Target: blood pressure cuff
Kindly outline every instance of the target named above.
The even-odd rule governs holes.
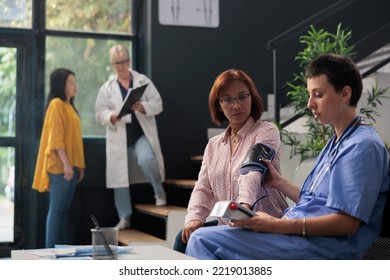
[[[258,171],[264,174],[268,168],[267,165],[261,160],[266,159],[272,161],[275,155],[275,153],[274,149],[265,144],[259,142],[259,143],[254,144],[251,148],[247,153],[245,158],[241,166],[240,170],[240,174],[243,175],[253,171]]]

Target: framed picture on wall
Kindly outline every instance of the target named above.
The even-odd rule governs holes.
[[[219,27],[219,0],[159,0],[159,9],[158,11],[159,23],[163,25],[182,26],[196,27],[215,28]]]

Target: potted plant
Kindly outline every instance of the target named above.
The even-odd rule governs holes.
[[[290,89],[288,94],[291,98],[295,113],[302,115],[305,119],[305,125],[307,132],[303,140],[297,136],[298,134],[287,131],[285,128],[281,129],[281,138],[283,143],[291,147],[290,158],[298,156],[301,161],[308,158],[316,157],[334,133],[333,128],[329,125],[323,125],[314,118],[311,112],[307,107],[308,98],[309,96],[306,87],[306,79],[304,73],[305,68],[311,60],[324,53],[333,53],[353,57],[357,54],[353,52],[354,46],[348,45],[348,41],[351,37],[352,32],[341,28],[341,24],[339,24],[336,33],[333,34],[323,29],[317,30],[312,25],[307,35],[300,36],[300,42],[305,45],[304,50],[298,53],[295,59],[299,64],[302,69],[298,74],[294,74],[294,78],[292,82],[286,83]],[[368,93],[366,105],[360,109],[360,114],[368,121],[375,122],[375,117],[380,115],[377,110],[379,105],[382,105],[381,99],[389,97],[385,95],[388,88],[381,89],[375,84]]]

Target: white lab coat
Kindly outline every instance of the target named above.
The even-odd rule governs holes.
[[[110,118],[114,110],[118,115],[124,103],[116,77],[114,77],[104,83],[100,89],[96,100],[95,107],[96,118],[97,122],[106,127],[106,180],[107,188],[120,188],[129,186],[129,180],[126,133],[126,115],[114,125],[110,122]],[[148,77],[133,70],[130,70],[133,78],[133,89],[145,84],[149,84],[140,100],[147,114],[134,112],[144,133],[151,145],[157,160],[162,180],[163,182],[165,178],[164,161],[160,145],[155,117],[157,115],[163,111],[162,99],[158,91],[151,80]]]

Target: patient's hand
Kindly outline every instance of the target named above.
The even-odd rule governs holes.
[[[197,229],[201,227],[202,227],[203,223],[199,220],[195,220],[188,222],[184,227],[182,231],[182,241],[185,243],[187,243],[189,239],[191,234]]]

